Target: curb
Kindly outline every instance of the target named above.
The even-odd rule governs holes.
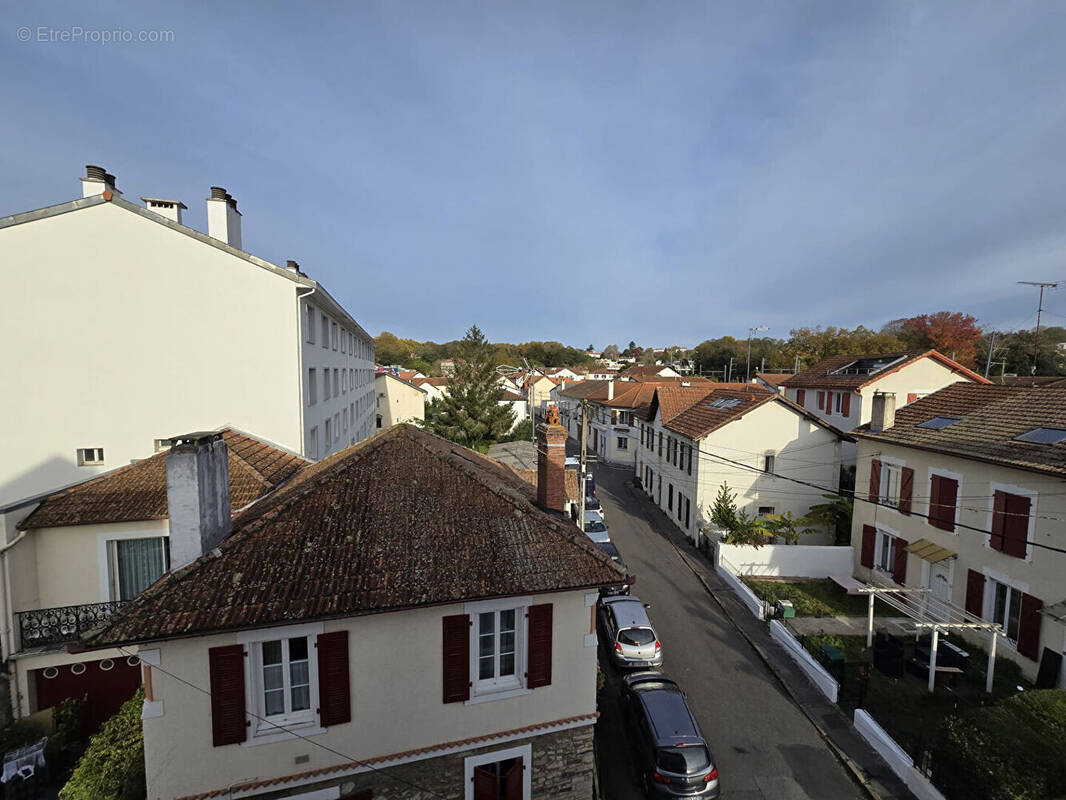
[[[833,742],[828,733],[814,716],[807,710],[761,647],[739,626],[714,589],[712,589],[686,553],[668,537],[663,536],[698,580],[706,592],[717,604],[728,621],[752,648],[796,706],[815,729],[837,759],[848,771],[855,780],[873,800],[892,800],[892,795],[885,796],[878,792],[872,785],[865,771],[849,756]],[[643,500],[628,481],[625,485],[630,495]],[[641,502],[642,513],[647,517]]]

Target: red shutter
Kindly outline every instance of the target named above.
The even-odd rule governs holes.
[[[901,538],[895,538],[895,546],[893,570],[893,581],[901,585],[905,584],[908,551],[906,549],[908,545],[907,541]]]
[[[524,766],[523,761],[520,757],[505,774],[504,779],[505,790],[504,795],[505,800],[523,800],[523,776]]]
[[[874,564],[874,553],[876,542],[876,529],[872,526],[864,525],[863,529],[860,562],[862,566],[872,568]]]
[[[817,391],[818,403],[818,407],[821,411],[825,409],[825,391]]]
[[[1007,493],[997,490],[994,494],[994,505],[990,539],[990,544],[991,548],[1002,552],[1004,548],[1004,541],[1007,499]]]
[[[474,800],[498,800],[498,780],[495,772],[491,772],[481,767],[475,767],[473,780],[474,784]]]
[[[983,611],[985,580],[985,576],[981,573],[974,570],[968,570],[967,576],[966,597],[965,603],[966,611],[977,617],[982,617]]]
[[[914,478],[914,469],[903,467],[901,470],[901,478],[899,504],[898,508],[901,514],[911,515]]]
[[[938,476],[933,476],[933,501],[936,505],[935,511],[931,508],[930,517],[935,518],[929,521],[936,527],[952,533],[955,529],[955,514],[958,490],[958,484],[956,480]]]
[[[612,425],[616,425],[618,418],[618,414],[617,410],[611,410],[611,421]]]
[[[826,402],[825,409],[827,416],[831,415],[833,412],[834,392],[826,392]]]
[[[247,725],[244,676],[245,664],[245,651],[242,645],[209,648],[209,661],[213,747],[245,742]]]
[[[844,393],[842,396],[842,401],[841,414],[846,417],[850,415],[850,393]]]
[[[798,389],[796,393],[796,403],[801,406],[805,405],[805,389]]]
[[[467,614],[443,616],[443,703],[461,702],[468,700],[470,695],[470,620]]]
[[[347,629],[318,635],[316,640],[318,665],[320,725],[324,727],[351,722],[348,635]]]
[[[1017,649],[1019,653],[1035,661],[1038,659],[1039,651],[1040,628],[1042,620],[1042,616],[1039,612],[1043,605],[1041,600],[1028,594],[1022,594]]]
[[[907,404],[915,402],[918,398],[917,393],[907,393]]]
[[[882,465],[881,461],[874,458],[871,462],[871,467],[869,483],[869,500],[873,503],[879,503],[880,499],[879,493],[880,489]]]
[[[1019,558],[1025,558],[1027,554],[1028,523],[1031,504],[1030,498],[1017,495],[1008,495],[1006,501],[1006,510],[1004,522],[1003,553]]]
[[[530,606],[528,614],[528,643],[527,688],[531,689],[550,685],[552,676],[552,603]]]
[[[930,494],[928,514],[928,522],[935,527],[939,527],[940,511],[940,502],[941,480],[940,476],[933,474],[930,479]]]

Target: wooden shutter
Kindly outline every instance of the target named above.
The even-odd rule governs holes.
[[[864,524],[863,529],[860,562],[862,566],[872,568],[874,564],[874,554],[876,543],[876,529],[872,526]]]
[[[618,414],[617,410],[611,410],[611,421],[612,425],[616,425],[618,420]]]
[[[983,611],[985,580],[985,576],[981,573],[971,569],[967,574],[966,596],[965,605],[966,611],[977,617],[982,617]]]
[[[1002,552],[1004,548],[1007,493],[1000,491],[995,491],[994,496],[994,504],[990,540],[990,544],[991,548]]]
[[[930,523],[936,527],[946,531],[953,532],[955,528],[954,522],[958,489],[958,484],[956,480],[934,475],[931,484],[931,492]]]
[[[688,449],[687,474],[690,475],[692,474],[692,462],[693,448],[689,444]]]
[[[509,770],[505,773],[504,780],[504,796],[505,800],[523,800],[523,776],[524,766],[522,758],[518,758]]]
[[[1024,559],[1027,554],[1027,544],[1029,515],[1031,504],[1030,498],[1018,495],[1007,495],[1004,518],[1003,541],[1003,552],[1008,555]]]
[[[474,784],[474,800],[498,800],[498,780],[495,773],[481,767],[475,767],[473,780]]]
[[[443,703],[462,702],[468,700],[470,695],[470,620],[467,614],[443,616]]]
[[[801,406],[805,405],[805,389],[799,389],[796,393],[796,403]]]
[[[821,411],[825,409],[825,391],[818,391],[817,394],[818,403],[818,407]]]
[[[880,495],[879,495],[881,479],[882,465],[881,461],[874,458],[871,462],[871,466],[869,484],[869,500],[873,503],[880,503]]]
[[[907,541],[900,538],[895,538],[895,546],[893,570],[893,581],[901,585],[905,584],[908,553],[906,549],[908,545]]]
[[[348,630],[342,630],[318,635],[316,641],[318,663],[319,703],[320,725],[324,727],[351,722],[350,683],[348,639]]]
[[[526,682],[527,688],[531,689],[550,685],[552,674],[552,603],[530,606],[528,613],[528,652]]]
[[[242,644],[208,649],[209,661],[213,747],[245,742],[247,727],[245,685],[244,681],[245,661],[245,652]]]
[[[1042,616],[1039,612],[1043,605],[1040,599],[1028,594],[1022,594],[1017,649],[1019,653],[1035,661],[1038,660],[1040,631]]]
[[[850,393],[844,393],[842,396],[842,401],[841,414],[846,417],[850,415],[850,400],[851,396]]]
[[[912,508],[912,501],[914,478],[914,469],[904,467],[901,470],[901,475],[900,492],[898,510],[903,514],[910,515]]]
[[[917,393],[907,393],[907,404],[915,402],[918,398]]]

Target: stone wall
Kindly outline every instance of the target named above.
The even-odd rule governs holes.
[[[430,800],[441,797],[464,800],[464,759],[476,755],[532,744],[532,798],[558,800],[591,800],[593,793],[593,726],[589,725],[534,737],[494,744],[484,747],[360,774],[340,782],[342,797],[371,789],[373,800]],[[310,787],[290,790],[294,796],[308,791]],[[318,786],[336,785],[335,780]],[[271,797],[282,797],[286,794],[272,794]]]

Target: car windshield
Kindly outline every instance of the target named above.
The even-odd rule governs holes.
[[[621,644],[638,646],[650,644],[655,641],[655,636],[652,630],[647,628],[628,628],[620,631],[618,635],[618,640]]]
[[[597,498],[586,497],[585,500],[587,510],[596,510],[600,508],[600,504]]]
[[[706,769],[710,766],[709,754],[706,748],[701,746],[663,748],[659,750],[657,756],[657,766],[663,771],[678,774],[689,774]]]
[[[586,521],[585,530],[586,533],[599,532],[603,532],[607,530],[605,524],[601,521],[595,520],[597,521]]]

